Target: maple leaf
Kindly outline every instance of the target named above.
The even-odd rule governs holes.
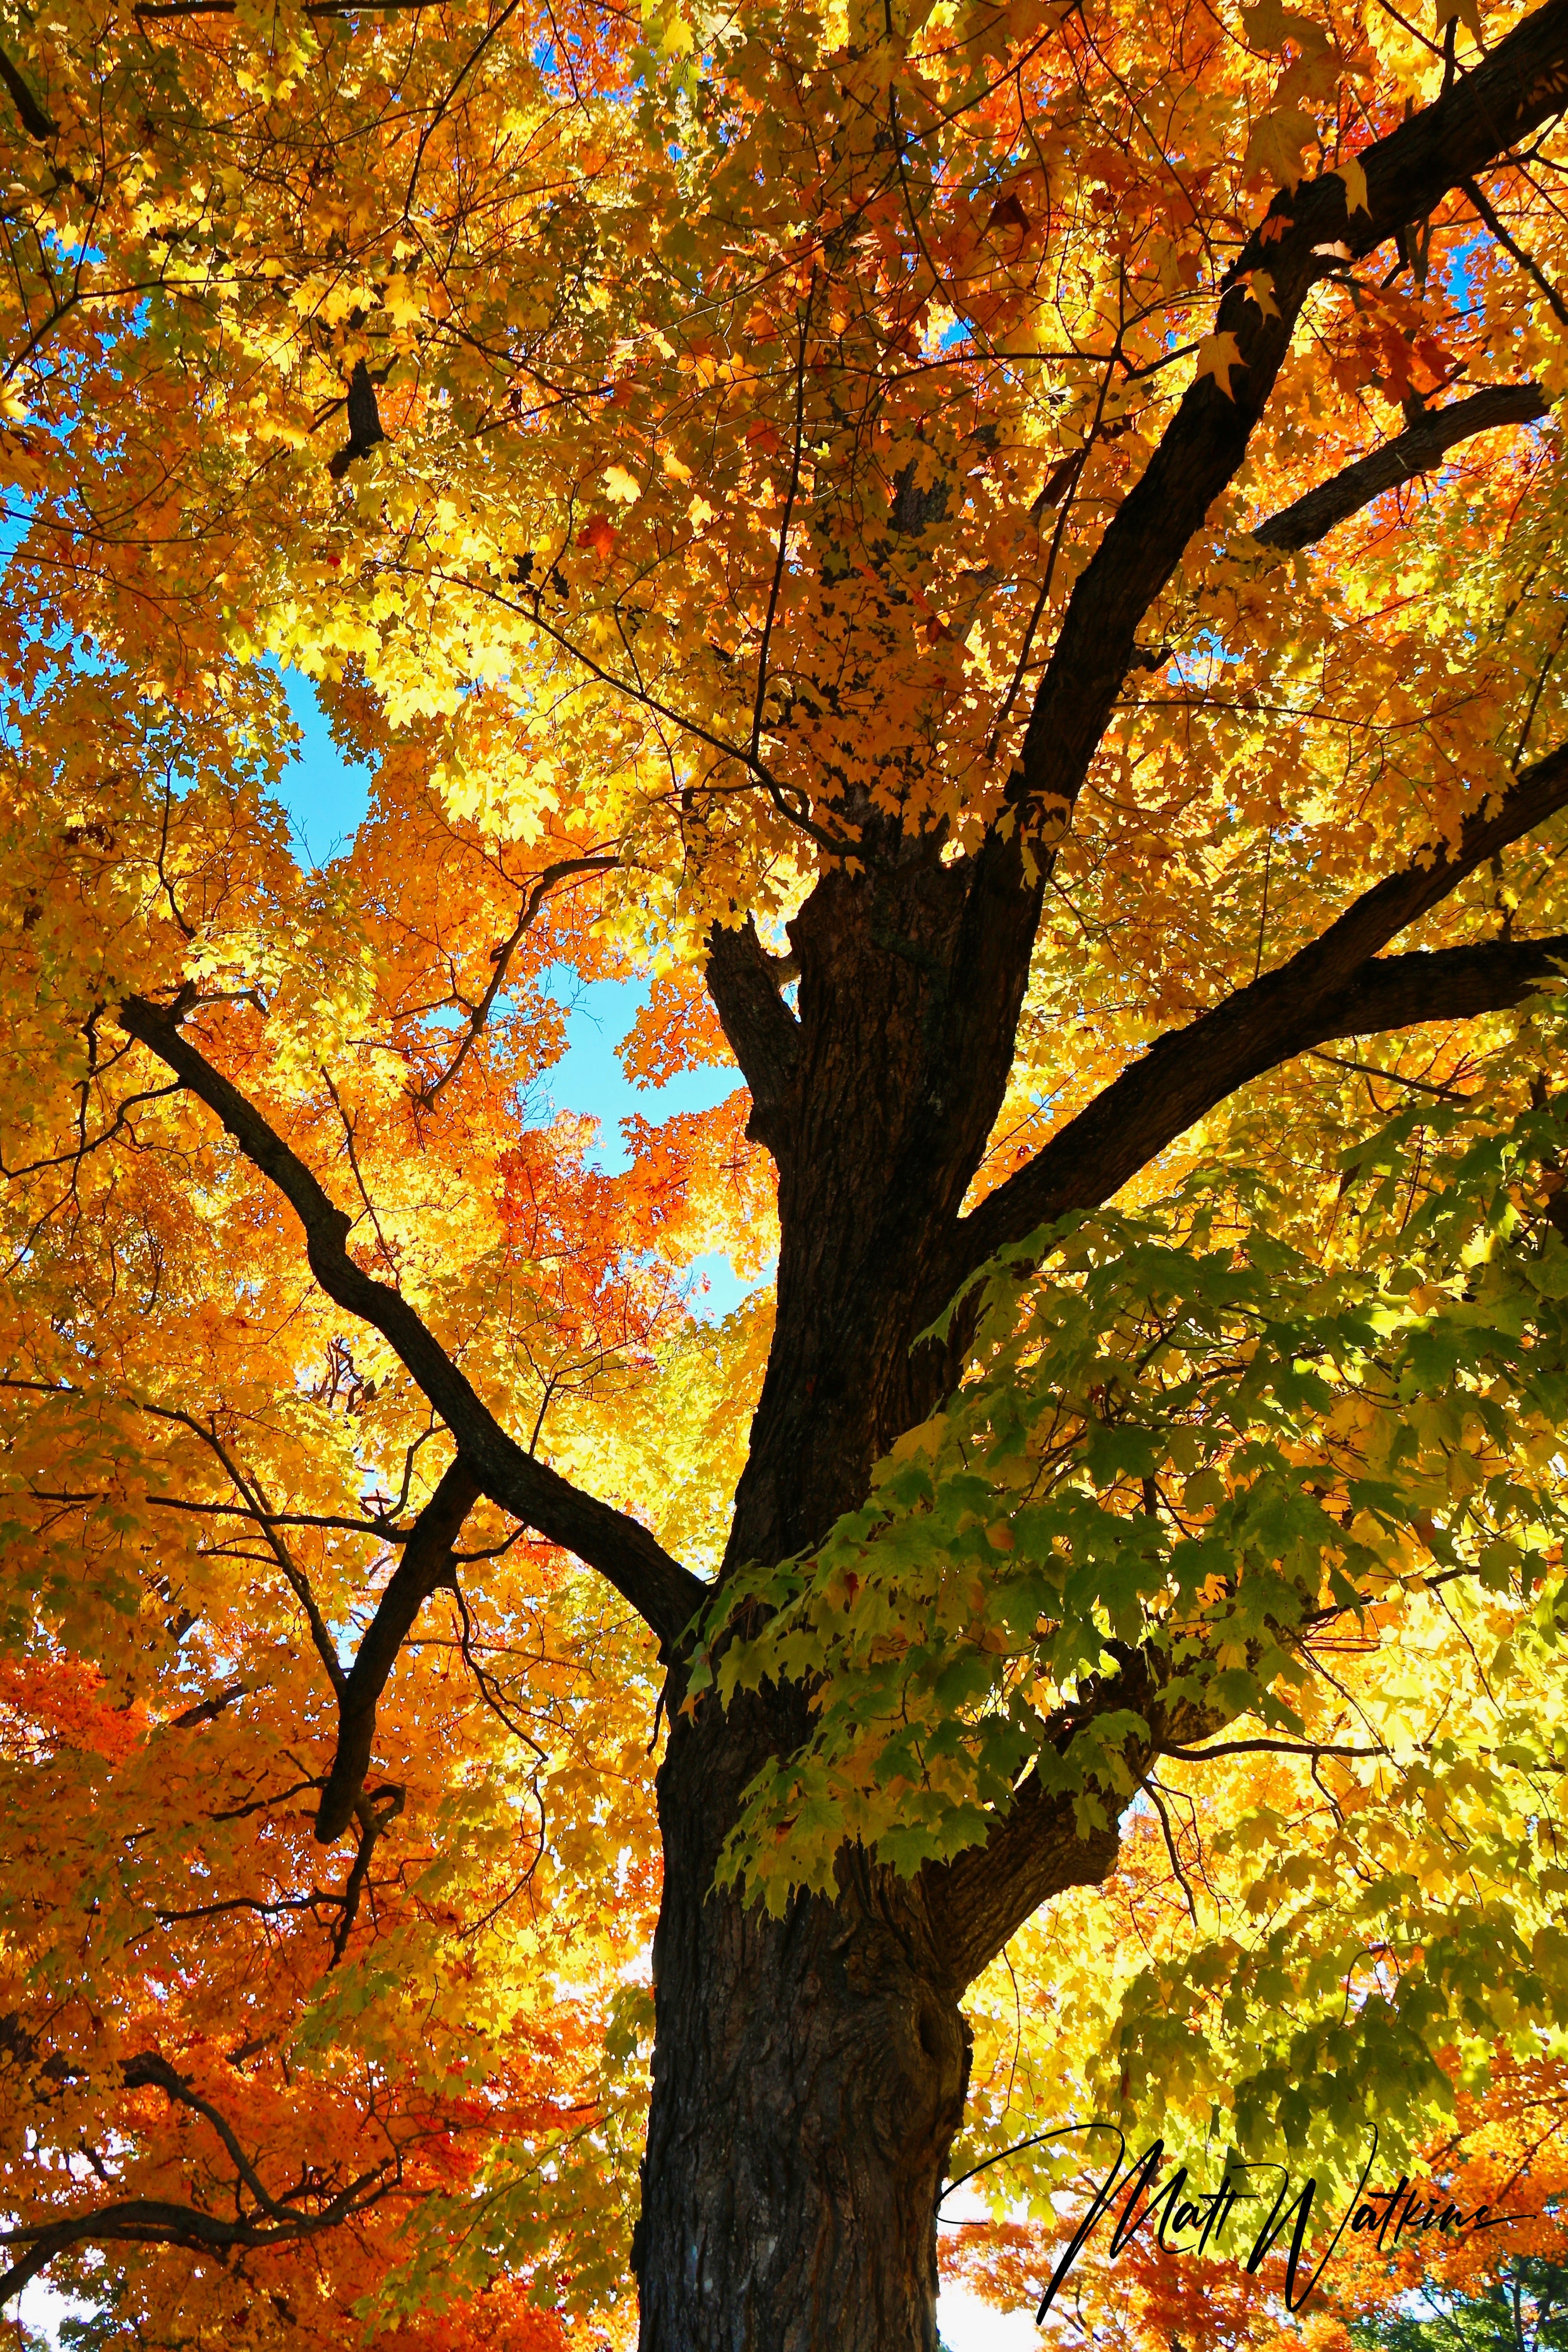
[[[1247,365],[1235,335],[1228,331],[1215,332],[1202,340],[1196,355],[1194,382],[1211,376],[1226,398],[1234,398],[1230,382],[1231,372]]]
[[[606,561],[613,553],[618,542],[619,535],[605,515],[592,516],[577,535],[576,545],[586,549]]]
[[[1265,317],[1279,317],[1280,313],[1275,297],[1273,276],[1268,271],[1256,270],[1247,273],[1247,281],[1249,295]]]
[[[1333,175],[1342,179],[1345,184],[1347,215],[1371,210],[1364,168],[1358,157],[1348,157],[1336,168]]]
[[[1303,150],[1317,136],[1313,118],[1300,107],[1288,106],[1268,110],[1254,122],[1247,142],[1243,167],[1246,177],[1267,176],[1292,194],[1301,179]]]
[[[1012,227],[1026,235],[1032,224],[1016,192],[1011,191],[993,205],[986,222],[987,234],[1002,227]]]

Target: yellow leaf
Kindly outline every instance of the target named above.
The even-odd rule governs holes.
[[[416,324],[422,314],[423,305],[416,281],[411,272],[396,272],[389,278],[383,298],[383,306],[395,327],[405,328]]]
[[[1244,160],[1244,177],[1266,173],[1278,184],[1293,192],[1301,178],[1301,155],[1306,145],[1316,134],[1312,118],[1301,108],[1287,107],[1263,115],[1254,123]]]
[[[612,499],[627,505],[635,503],[641,494],[641,485],[635,476],[620,465],[612,465],[605,469],[603,478],[607,495]]]
[[[1282,316],[1274,297],[1274,281],[1271,272],[1258,270],[1248,273],[1247,281],[1249,296],[1265,318]]]
[[[1230,371],[1247,365],[1235,335],[1227,331],[1213,334],[1204,339],[1199,347],[1194,382],[1211,375],[1226,397],[1235,399],[1229,382]]]
[[[940,1413],[932,1418],[902,1433],[889,1449],[889,1461],[896,1463],[907,1460],[920,1453],[934,1459],[945,1431],[948,1416],[944,1413]]]
[[[1256,5],[1242,7],[1244,34],[1251,47],[1278,52],[1289,38],[1308,53],[1329,46],[1329,35],[1314,19],[1285,7],[1280,0],[1256,0]]]
[[[1371,213],[1365,173],[1359,157],[1349,157],[1331,175],[1340,177],[1345,184],[1347,216],[1360,210]]]

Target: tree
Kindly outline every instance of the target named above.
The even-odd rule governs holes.
[[[971,2075],[963,1993],[1044,1906],[1110,1882],[1129,1804],[1184,1885],[1205,1798],[1249,1764],[1251,1937],[1188,1915],[1115,1990],[1076,2061],[1091,2088],[1228,2112],[1249,2147],[1320,2109],[1336,2163],[1369,2099],[1394,2137],[1447,2096],[1438,2056],[1552,2030],[1566,1997],[1545,1774],[1557,1770],[1562,1138],[1536,994],[1561,956],[1562,500],[1547,415],[1563,383],[1561,165],[1568,10],[1221,9],[941,0],[933,9],[363,9],[148,0],[21,21],[9,45],[10,478],[25,503],[8,589],[9,1572],[21,1813],[58,1801],[77,1839],[52,1885],[36,1828],[11,1916],[18,2133],[40,2146],[5,2290],[74,2247],[150,2242],[264,2263],[416,2200],[432,2224],[415,2290],[462,2249],[484,2275],[491,2186],[440,2200],[430,2151],[559,2094],[527,2053],[599,2031],[639,1914],[631,1725],[661,1667],[652,2089],[634,2254],[645,2347],[933,2345],[936,2206]],[[644,1136],[630,1181],[600,1179],[526,1101],[558,1038],[542,981],[561,960],[658,972],[639,1066],[732,1056],[746,1088],[723,1116]],[[346,860],[302,876],[266,797],[286,738],[264,649],[316,674],[342,740],[378,760],[377,810]],[[450,2106],[484,2042],[452,1955],[515,1860],[550,1873],[512,2080]],[[726,1228],[766,1251],[776,1181],[777,1312],[706,1342],[683,1321],[668,1274]],[[423,1642],[441,1612],[480,1697],[559,1722],[537,1835],[500,1733],[447,1735]],[[518,2126],[561,2222],[563,2115]],[[611,2179],[612,2097],[584,2082],[584,2174]],[[173,2197],[187,2117],[227,2160]],[[331,1890],[287,1813],[309,1794],[317,1846],[353,1845]]]
[[[1431,2297],[1427,2305],[1357,2331],[1359,2341],[1399,2349],[1433,2347],[1508,2347],[1524,2352],[1552,2346],[1562,2341],[1564,2272],[1559,2263],[1527,2257],[1511,2266],[1506,2278],[1494,2281],[1479,2294]]]

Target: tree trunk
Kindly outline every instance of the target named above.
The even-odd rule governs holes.
[[[673,1725],[658,1783],[665,1882],[657,1940],[653,2096],[636,2247],[645,2352],[936,2352],[936,2204],[968,2086],[970,2033],[956,2004],[964,1976],[945,1958],[926,1884],[905,1882],[847,1847],[837,1899],[796,1897],[780,1920],[712,1885],[745,1785],[766,1760],[801,1747],[811,1723],[799,1688],[736,1698],[726,1715],[710,1695],[682,1717],[679,1666],[671,1681]],[[877,1454],[922,1410],[910,1345],[929,1313],[932,1271],[1002,1102],[1038,904],[1005,857],[943,866],[934,841],[905,843],[884,823],[887,854],[860,875],[823,879],[789,928],[801,982],[793,1018],[753,931],[714,935],[709,981],[753,1096],[753,1129],[780,1164],[781,1245],[774,1339],[731,1528],[726,1567],[803,1554],[863,1495]]]
[[[936,2352],[936,2202],[968,2088],[970,2034],[934,1956],[919,1889],[850,1856],[838,1900],[797,1896],[779,1920],[712,1886],[715,1864],[745,1782],[765,1756],[797,1743],[805,1727],[799,1693],[736,1701],[726,1717],[708,1700],[695,1721],[677,1719],[658,1780],[666,1879],[655,1953],[657,2028],[652,2105],[634,2260],[640,2278],[642,2352]]]

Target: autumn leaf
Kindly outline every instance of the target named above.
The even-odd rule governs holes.
[[[1267,176],[1277,185],[1293,194],[1301,178],[1303,151],[1317,135],[1313,118],[1300,107],[1288,106],[1268,110],[1254,122],[1247,142],[1243,168],[1247,178]]]
[[[1371,210],[1364,168],[1358,157],[1347,157],[1335,170],[1334,176],[1340,177],[1345,184],[1347,215]]]
[[[1227,331],[1212,334],[1203,339],[1196,356],[1194,382],[1210,376],[1226,398],[1234,398],[1229,379],[1233,370],[1247,365],[1234,334]]]

